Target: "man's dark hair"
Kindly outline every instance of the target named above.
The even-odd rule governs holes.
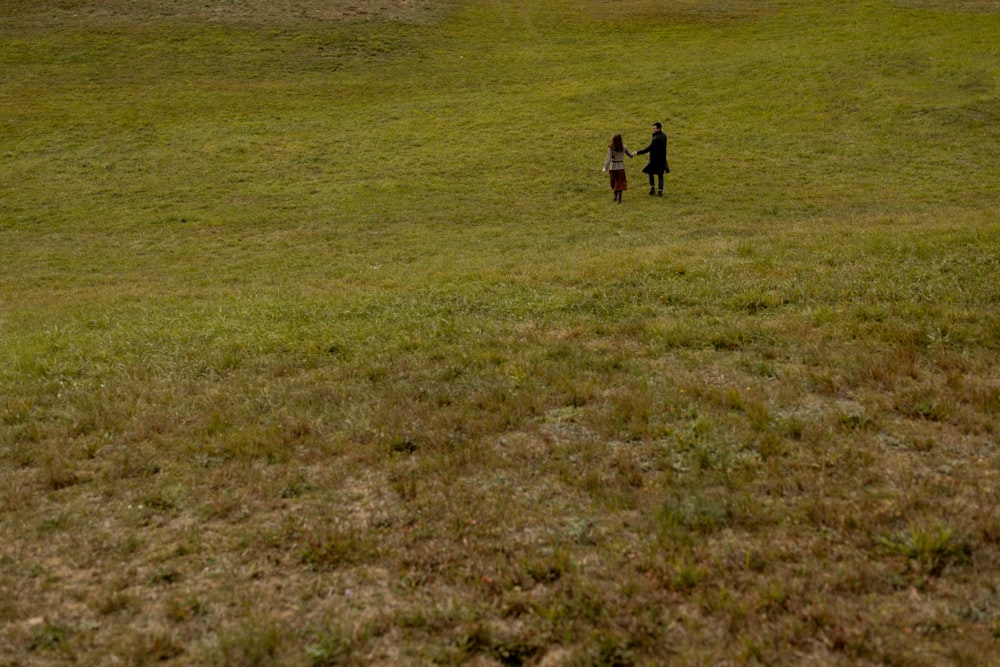
[[[660,122],[655,122],[651,125],[655,126],[658,129],[662,129],[662,126]]]

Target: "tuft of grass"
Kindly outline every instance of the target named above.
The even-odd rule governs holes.
[[[130,653],[130,659],[135,665],[150,664],[156,664],[178,659],[185,655],[185,650],[181,642],[169,633],[155,632],[148,635],[140,636],[136,638]]]
[[[321,636],[317,642],[305,646],[305,653],[310,665],[314,667],[329,667],[346,664],[350,664],[353,648],[353,643],[350,637],[345,637],[339,634],[327,632]]]
[[[300,538],[304,543],[301,549],[301,560],[317,570],[334,569],[344,566],[354,565],[365,561],[374,555],[377,547],[367,535],[359,529],[335,524],[323,524],[315,526],[302,526]]]
[[[30,652],[37,652],[69,651],[69,643],[76,633],[74,628],[62,623],[47,622],[38,626],[33,630],[27,647]]]
[[[695,535],[710,533],[723,528],[727,525],[730,519],[730,511],[716,500],[702,495],[696,495],[680,502],[668,501],[664,502],[659,509],[657,515],[657,524],[665,534],[665,539],[670,539],[678,536],[691,534]]]
[[[225,664],[244,665],[248,667],[256,667],[275,663],[278,658],[283,638],[286,634],[284,629],[269,619],[250,615],[236,626],[220,633],[217,649],[217,658]]]
[[[952,529],[942,526],[925,527],[917,525],[911,525],[906,529],[887,537],[880,538],[879,543],[890,552],[903,557],[917,572],[935,577],[940,576],[947,566],[968,563],[972,555],[970,544],[956,535]]]

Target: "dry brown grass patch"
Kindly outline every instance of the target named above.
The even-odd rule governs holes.
[[[225,0],[213,2],[198,0],[98,0],[92,1],[62,0],[57,2],[40,3],[17,1],[4,3],[4,12],[17,17],[19,25],[50,25],[55,22],[67,25],[108,25],[133,23],[206,21],[211,23],[258,26],[276,26],[322,22],[350,22],[372,20],[397,21],[409,23],[425,23],[437,19],[454,4],[451,0],[290,0],[279,2],[268,0]]]

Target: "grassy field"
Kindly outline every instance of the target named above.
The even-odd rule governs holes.
[[[992,665],[1000,654],[1000,4],[993,0],[246,0],[0,0],[0,665],[756,665]],[[641,149],[658,119],[671,139],[665,198],[647,197],[641,157],[627,164],[631,187],[617,206],[600,169],[612,133]]]

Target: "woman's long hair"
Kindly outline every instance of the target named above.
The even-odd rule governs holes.
[[[624,148],[622,136],[619,134],[615,134],[612,138],[609,148],[614,151],[619,152],[624,151]]]

